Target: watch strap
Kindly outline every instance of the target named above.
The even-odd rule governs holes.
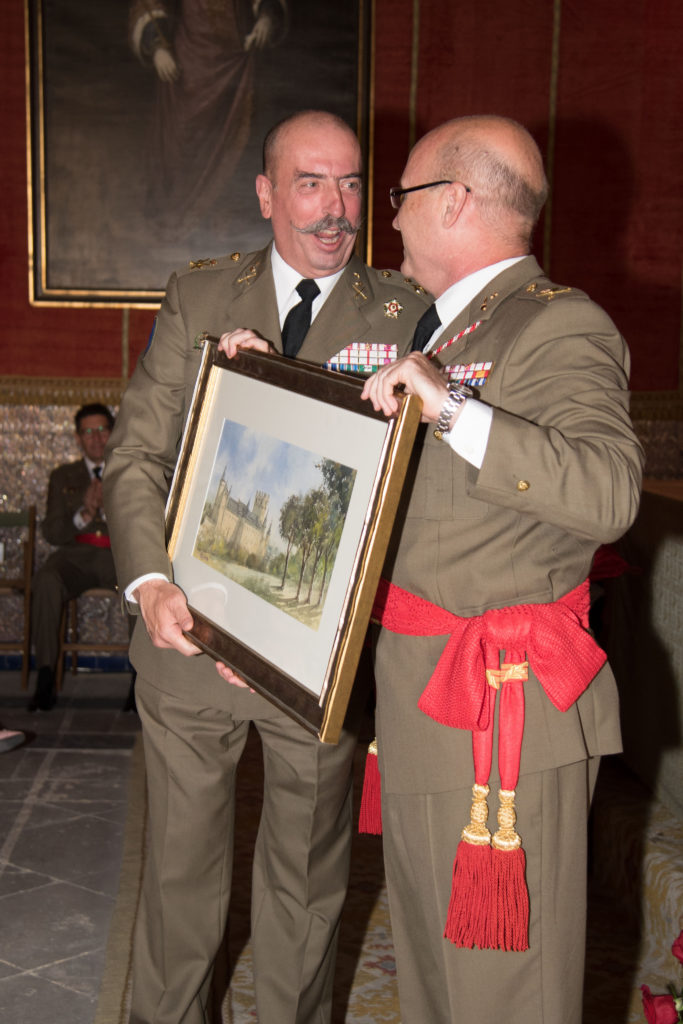
[[[453,415],[457,408],[464,404],[467,398],[473,397],[474,393],[472,389],[460,383],[449,383],[447,396],[441,409],[437,423],[433,433],[437,440],[442,440],[445,434],[449,432],[450,424]]]

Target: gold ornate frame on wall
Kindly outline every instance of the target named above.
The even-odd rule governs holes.
[[[373,0],[351,0],[350,4],[330,8],[314,0],[280,0],[283,14],[277,45],[260,53],[242,53],[244,73],[233,109],[236,118],[253,105],[255,112],[239,121],[244,149],[234,174],[210,175],[182,225],[179,203],[158,204],[154,216],[145,203],[159,197],[161,174],[154,174],[155,146],[146,147],[155,108],[154,89],[164,87],[136,48],[135,32],[128,42],[119,0],[102,0],[96,5],[77,0],[47,6],[47,0],[25,0],[29,217],[29,297],[34,305],[117,307],[152,307],[159,304],[169,273],[192,258],[212,258],[232,249],[247,251],[261,246],[270,235],[269,225],[261,218],[253,186],[265,131],[279,119],[312,104],[334,111],[357,127],[365,155],[369,160],[371,31]],[[165,0],[154,5],[154,18],[164,15]],[[131,25],[135,17],[135,0],[130,0]],[[368,240],[359,237],[359,251],[364,252]],[[215,183],[216,202],[207,198]],[[334,51],[335,61],[319,58]],[[348,89],[355,76],[356,90]],[[232,147],[216,146],[223,153]]]

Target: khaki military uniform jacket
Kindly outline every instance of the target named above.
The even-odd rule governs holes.
[[[437,347],[474,323],[479,325],[435,357],[444,366],[492,363],[478,397],[495,409],[483,466],[477,469],[433,436],[433,425],[424,426],[386,574],[400,586],[457,614],[471,617],[491,608],[556,600],[587,578],[596,547],[620,537],[634,519],[639,501],[642,454],[628,415],[628,350],[612,321],[583,292],[553,285],[530,256],[502,272],[438,338]],[[398,636],[382,630],[378,646],[377,669],[380,766],[384,784],[392,792],[440,792],[473,783],[471,734],[435,723],[416,707],[446,639]],[[521,770],[524,774],[620,749],[617,694],[610,668],[606,666],[573,708],[563,714],[552,706],[533,673],[525,686],[526,714]]]
[[[122,589],[144,573],[157,572],[172,576],[164,539],[164,509],[201,356],[195,340],[203,331],[216,336],[240,327],[251,328],[282,351],[278,312],[268,247],[260,252],[205,261],[171,276],[150,345],[142,356],[127,389],[108,449],[104,486],[106,507],[119,583]],[[429,302],[421,288],[407,282],[398,272],[373,270],[354,255],[312,324],[297,357],[320,365],[352,342],[397,343],[399,352],[408,345],[417,320]],[[248,718],[268,710],[265,700],[227,685],[219,678],[212,660],[202,654],[191,661],[192,681],[188,684],[188,661],[181,654],[154,649],[141,623],[135,630],[130,657],[137,670],[160,688],[180,696],[189,693]]]

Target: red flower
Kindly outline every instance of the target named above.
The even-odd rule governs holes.
[[[683,965],[683,929],[678,937],[674,942],[672,948],[672,952]]]
[[[641,985],[643,1007],[648,1024],[677,1024],[679,1017],[674,1005],[674,1001],[672,995],[652,995],[648,985]]]

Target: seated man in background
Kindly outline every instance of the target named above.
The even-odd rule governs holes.
[[[58,467],[50,474],[46,513],[42,526],[43,537],[56,548],[33,580],[32,633],[38,673],[35,693],[29,702],[29,710],[50,710],[55,704],[55,671],[59,647],[59,631],[63,605],[90,587],[114,587],[116,580],[107,526],[102,507],[102,474],[104,450],[114,423],[110,410],[104,404],[92,403],[80,408],[75,416],[75,436],[84,456],[78,460]]]

